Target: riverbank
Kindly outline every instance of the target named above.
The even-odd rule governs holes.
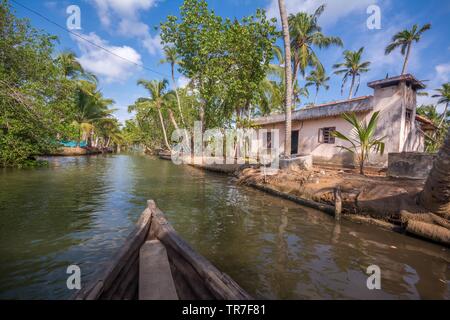
[[[78,156],[91,155],[105,153],[113,153],[112,149],[89,148],[89,147],[84,148],[78,147],[63,147],[58,149],[58,150],[51,154],[51,156]]]
[[[362,176],[350,170],[327,169],[315,167],[312,171],[305,171],[294,168],[280,170],[274,175],[264,175],[264,170],[236,165],[192,165],[200,169],[234,175],[238,179],[238,183],[246,185],[282,198],[290,200],[299,204],[320,210],[334,216],[335,212],[335,190],[339,188],[342,200],[342,218],[358,223],[364,223],[392,231],[416,237],[450,247],[450,222],[432,213],[417,205],[417,197],[423,188],[424,180],[393,179],[379,174],[371,176]]]

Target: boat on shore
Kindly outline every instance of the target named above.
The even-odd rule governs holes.
[[[110,263],[86,286],[79,291],[73,298],[77,300],[117,300],[150,299],[210,300],[246,300],[253,298],[230,277],[216,268],[212,263],[195,251],[180,237],[169,223],[163,213],[157,207],[153,200],[149,200],[147,207],[138,221],[136,226]],[[153,260],[149,257],[158,258]]]
[[[158,155],[160,159],[167,160],[172,160],[172,156],[170,151],[162,151],[158,152]]]

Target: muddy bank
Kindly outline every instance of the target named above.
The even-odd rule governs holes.
[[[336,170],[328,170],[316,168],[311,171],[304,171],[293,168],[278,171],[275,175],[265,175],[259,169],[249,168],[240,171],[238,177],[239,183],[251,186],[261,190],[334,215],[335,209],[335,202],[334,189],[341,189],[343,217],[358,223],[367,223],[390,230],[414,235],[427,240],[450,246],[450,222],[424,209],[417,204],[417,196],[423,188],[424,181],[418,180],[396,179],[380,176],[367,177],[355,174],[350,171]]]

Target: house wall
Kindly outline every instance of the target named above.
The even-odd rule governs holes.
[[[372,153],[369,157],[368,165],[378,167],[386,167],[388,162],[388,153],[423,151],[424,147],[424,138],[417,130],[415,121],[416,105],[416,92],[403,82],[399,84],[383,88],[376,88],[371,102],[374,107],[373,111],[357,115],[359,120],[369,121],[374,112],[380,111],[377,129],[375,135],[379,138],[384,137],[385,151],[383,155]],[[336,146],[342,145],[347,147],[351,144],[336,138],[335,144],[326,144],[319,141],[319,129],[326,127],[335,127],[339,131],[348,136],[353,127],[339,116],[318,119],[292,122],[292,131],[299,130],[299,154],[311,154],[315,163],[341,165],[345,166],[354,164],[354,155]],[[266,129],[279,129],[280,152],[284,152],[284,140],[285,134],[284,123],[279,123],[261,126]],[[406,121],[406,108],[412,109],[411,122]]]

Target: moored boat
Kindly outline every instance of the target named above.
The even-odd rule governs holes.
[[[212,300],[243,300],[252,299],[250,295],[226,274],[220,271],[205,258],[195,251],[180,237],[169,223],[163,213],[157,207],[153,200],[149,200],[148,205],[138,221],[136,226],[110,264],[97,275],[90,284],[81,289],[74,298],[78,300],[116,300],[149,299]]]
[[[159,158],[165,160],[172,160],[171,152],[169,151],[160,151],[158,154]]]

